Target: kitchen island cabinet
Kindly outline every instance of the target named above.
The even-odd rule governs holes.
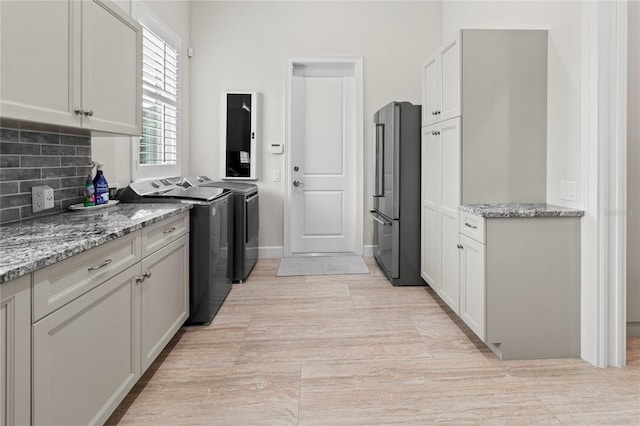
[[[83,129],[96,134],[107,133],[141,135],[142,31],[140,25],[108,0],[69,1],[2,1],[0,5],[1,33],[0,84],[2,91],[0,98],[0,110],[3,118]]]
[[[583,211],[542,204],[515,204],[511,205],[464,205],[460,207],[460,317],[479,338],[502,360],[575,357],[580,357],[580,221]]]
[[[0,286],[0,425],[28,425],[31,421],[30,405],[31,387],[31,319],[30,315],[31,291],[31,277],[28,275],[8,282]]]

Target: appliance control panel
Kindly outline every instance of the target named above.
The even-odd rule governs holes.
[[[159,195],[175,189],[181,187],[167,179],[154,179],[152,180],[146,180],[134,182],[129,185],[129,186],[136,194],[140,196]]]
[[[196,187],[205,185],[214,181],[205,175],[199,175],[197,176],[192,176],[184,177],[182,181],[182,185],[186,187],[193,186],[191,187]]]

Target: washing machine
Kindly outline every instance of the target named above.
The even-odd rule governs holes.
[[[181,182],[184,187],[209,187],[225,189],[232,193],[233,203],[232,232],[233,258],[232,277],[233,281],[242,282],[246,280],[257,261],[259,242],[258,238],[259,230],[259,199],[258,188],[255,183],[238,181],[214,181],[206,176],[190,176],[182,178]]]
[[[231,289],[231,248],[230,221],[233,214],[233,201],[231,192],[219,187],[184,188],[168,179],[154,179],[135,182],[117,192],[116,198],[122,202],[149,203],[184,203],[191,204],[190,215],[189,258],[189,299],[190,315],[184,324],[209,324],[223,303]]]

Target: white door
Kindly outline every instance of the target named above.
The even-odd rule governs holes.
[[[285,254],[290,255],[310,253],[361,253],[362,207],[362,197],[358,187],[358,177],[361,172],[362,160],[359,150],[360,128],[359,130],[358,85],[355,63],[326,63],[293,64],[290,89],[290,140],[288,168],[288,206],[285,223],[289,246],[285,248]]]
[[[422,128],[422,180],[421,184],[422,196],[422,231],[421,248],[422,252],[421,273],[424,280],[436,291],[440,292],[440,237],[438,231],[438,190],[440,182],[440,138],[437,133],[440,129],[437,124]]]
[[[460,317],[482,341],[486,341],[486,328],[485,324],[486,320],[486,277],[485,272],[486,246],[466,236],[461,234],[460,239],[461,248],[460,251]]]
[[[441,176],[439,194],[439,224],[441,232],[440,239],[441,243],[440,250],[440,295],[455,313],[459,315],[459,231],[458,220],[459,214],[458,207],[460,203],[460,177],[461,173],[460,156],[460,118],[454,118],[439,124],[437,130],[440,140]]]

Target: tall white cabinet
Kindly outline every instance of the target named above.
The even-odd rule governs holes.
[[[423,65],[422,173],[421,276],[456,313],[460,315],[460,294],[459,205],[473,203],[546,202],[547,30],[460,30],[452,40],[442,45]]]

